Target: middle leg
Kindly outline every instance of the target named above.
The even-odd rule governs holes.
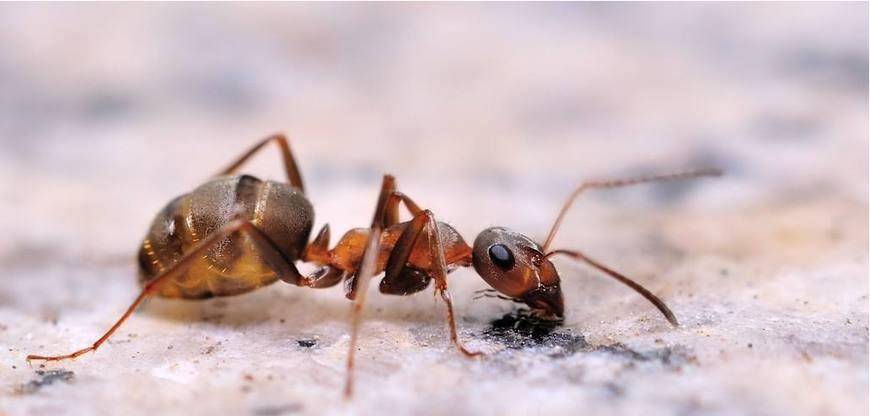
[[[412,216],[416,216],[423,211],[410,197],[401,192],[393,191],[390,195],[385,206],[384,223],[385,228],[396,224],[400,222],[399,217],[399,202],[403,203]]]
[[[434,280],[436,292],[446,304],[447,321],[451,340],[461,354],[470,357],[479,355],[483,353],[469,351],[459,340],[456,327],[452,301],[447,285],[447,267],[444,251],[444,246],[440,236],[434,216],[431,211],[426,210],[417,214],[400,236],[388,260],[385,270],[385,276],[381,283],[381,291],[390,293],[407,294],[424,289],[428,284],[430,280]],[[427,274],[407,266],[408,260],[424,230],[428,240],[427,244],[431,261],[431,269]]]
[[[378,252],[380,247],[380,241],[384,225],[385,210],[389,197],[395,190],[395,178],[389,174],[383,177],[382,185],[366,245],[363,252],[363,257],[360,267],[357,271],[356,276],[351,283],[352,285],[351,291],[357,292],[353,298],[353,305],[351,311],[349,350],[346,365],[346,376],[344,390],[344,398],[348,399],[352,396],[353,388],[355,356],[357,342],[362,319],[363,308],[369,283],[374,274]]]

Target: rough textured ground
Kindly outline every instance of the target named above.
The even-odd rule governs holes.
[[[2,5],[0,14],[0,414],[234,414],[265,415],[337,413],[376,414],[645,414],[859,415],[868,413],[868,4],[678,5],[526,5],[158,6]],[[668,302],[684,325],[674,330],[636,294],[582,266],[559,260],[567,304],[566,324],[550,333],[527,334],[495,321],[516,307],[498,299],[472,300],[473,291],[487,287],[471,270],[459,270],[450,278],[464,341],[488,357],[472,361],[459,357],[447,343],[441,306],[427,292],[406,298],[371,296],[361,347],[357,397],[350,404],[340,401],[349,307],[338,288],[313,292],[280,284],[248,295],[204,302],[150,301],[101,349],[74,362],[28,367],[26,353],[63,353],[93,341],[136,296],[134,253],[154,213],[172,197],[192,188],[260,136],[278,130],[291,133],[320,223],[328,221],[337,232],[368,222],[382,171],[396,173],[401,188],[471,238],[485,227],[502,224],[541,239],[566,194],[583,178],[633,175],[715,164],[729,172],[724,179],[590,194],[575,207],[556,245],[583,250],[644,283]],[[268,178],[281,177],[276,154],[260,156],[249,171]]]

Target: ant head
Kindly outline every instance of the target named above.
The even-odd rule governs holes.
[[[502,294],[528,305],[532,310],[549,317],[563,317],[564,307],[559,275],[552,263],[547,259],[539,245],[529,238],[506,228],[496,227],[484,230],[476,237],[473,249],[473,265],[477,273],[492,287]]]
[[[657,297],[644,287],[625,276],[587,257],[579,251],[567,250],[556,250],[548,251],[565,215],[576,197],[585,190],[617,188],[645,183],[669,181],[705,177],[719,176],[723,173],[716,169],[705,169],[665,175],[647,176],[617,180],[591,181],[581,183],[563,205],[542,246],[525,236],[502,227],[489,228],[480,233],[474,241],[472,260],[476,272],[494,289],[515,301],[527,304],[538,316],[562,318],[564,313],[563,297],[560,286],[560,278],[549,257],[559,254],[569,256],[584,262],[635,290],[658,308],[673,325],[679,325],[672,311]]]

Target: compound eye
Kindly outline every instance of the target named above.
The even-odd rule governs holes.
[[[491,260],[494,264],[503,270],[510,270],[514,266],[515,262],[514,256],[506,246],[502,244],[496,244],[489,247],[488,253]]]

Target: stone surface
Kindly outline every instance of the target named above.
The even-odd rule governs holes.
[[[0,284],[0,413],[14,415],[117,414],[383,414],[657,414],[860,415],[868,413],[868,4],[520,5],[2,5],[0,13]],[[340,401],[349,307],[339,288],[315,291],[278,284],[244,296],[199,302],[153,300],[135,314],[104,347],[73,362],[27,366],[27,353],[63,353],[89,344],[110,325],[137,293],[133,256],[151,218],[172,196],[188,191],[261,136],[276,131],[290,132],[317,214],[317,226],[328,221],[336,234],[369,221],[381,173],[396,173],[400,188],[472,240],[478,230],[502,224],[541,240],[565,196],[582,178],[626,176],[712,165],[726,169],[725,178],[591,193],[576,204],[555,245],[579,249],[647,285],[673,308],[683,325],[674,330],[639,296],[584,266],[558,259],[567,303],[566,324],[550,333],[512,331],[499,319],[517,306],[494,299],[471,300],[486,285],[470,270],[457,270],[450,278],[463,340],[488,357],[465,361],[448,345],[441,305],[427,292],[410,297],[371,296],[360,346],[357,395],[350,404]],[[280,179],[279,157],[270,152],[249,165],[248,172]]]

